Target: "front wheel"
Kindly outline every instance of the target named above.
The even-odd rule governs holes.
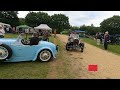
[[[80,52],[83,52],[84,48],[84,43],[80,43],[79,45],[81,49]]]
[[[0,61],[3,61],[10,58],[12,55],[12,50],[9,46],[5,44],[1,44],[0,47]]]
[[[84,48],[81,48],[81,52],[83,52]]]
[[[52,56],[52,54],[50,50],[42,50],[38,55],[38,59],[43,62],[47,62],[51,60]]]

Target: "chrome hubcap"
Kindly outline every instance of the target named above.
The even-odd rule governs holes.
[[[0,59],[6,59],[8,56],[8,50],[5,48],[1,46],[0,47]]]
[[[51,53],[47,50],[45,50],[41,52],[40,55],[40,59],[43,61],[48,61],[51,57]]]

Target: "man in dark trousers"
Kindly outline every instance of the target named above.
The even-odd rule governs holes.
[[[30,45],[38,45],[38,44],[41,39],[39,38],[39,34],[38,33],[34,33],[32,38],[30,38]]]
[[[108,31],[106,31],[104,35],[104,47],[106,51],[108,47],[108,43],[110,38]]]

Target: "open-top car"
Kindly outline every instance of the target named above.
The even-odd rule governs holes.
[[[0,61],[7,62],[13,62],[28,61],[34,61],[38,59],[39,60],[45,62],[49,61],[53,58],[56,58],[56,54],[57,56],[58,49],[57,45],[54,44],[54,43],[40,40],[37,45],[32,45],[28,44],[31,42],[29,40],[18,38],[1,38],[0,41]]]
[[[68,37],[68,42],[66,44],[66,49],[67,51],[70,50],[74,50],[72,49],[79,50],[82,52],[83,52],[84,48],[84,43],[80,41],[79,35],[75,34],[77,35],[71,36]]]

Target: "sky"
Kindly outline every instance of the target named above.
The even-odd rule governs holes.
[[[64,14],[69,17],[69,22],[71,26],[78,26],[78,27],[82,25],[84,25],[88,26],[92,24],[97,27],[99,27],[101,22],[105,19],[109,18],[115,15],[119,15],[120,17],[120,11],[43,11],[41,12],[45,12],[49,14],[50,16],[56,14],[61,14],[59,13]],[[25,18],[25,16],[30,12],[28,11],[19,11],[18,14],[19,12],[18,17],[21,18]],[[39,11],[34,11],[37,12]]]

